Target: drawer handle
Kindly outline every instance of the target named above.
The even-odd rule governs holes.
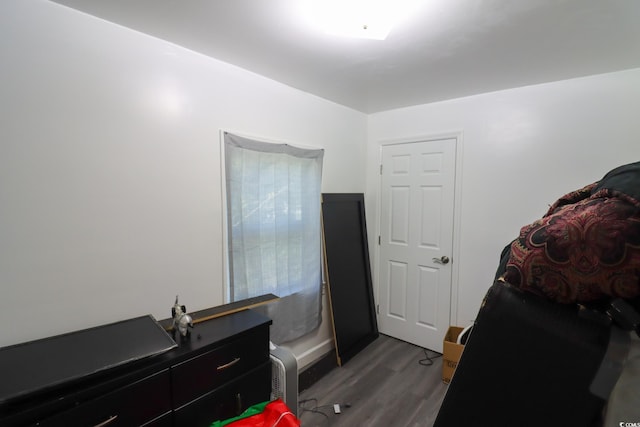
[[[218,366],[217,369],[218,371],[226,369],[234,365],[240,361],[240,358],[235,358],[235,359],[228,363]]]
[[[108,419],[94,426],[95,427],[102,427],[106,426],[115,421],[118,417],[118,415],[115,415],[108,418]]]

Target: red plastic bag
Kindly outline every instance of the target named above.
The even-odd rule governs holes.
[[[300,427],[300,420],[295,416],[281,399],[255,405],[247,409],[244,413],[237,417],[224,421],[218,421],[213,423],[210,427]]]

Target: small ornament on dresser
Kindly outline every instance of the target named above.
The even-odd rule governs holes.
[[[178,301],[178,295],[176,295],[175,303],[171,310],[173,319],[172,328],[173,332],[177,329],[182,337],[185,337],[190,334],[189,328],[193,328],[193,321],[190,315],[186,313],[186,305],[180,305]]]

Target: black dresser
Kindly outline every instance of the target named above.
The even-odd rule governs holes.
[[[111,328],[97,328],[90,333],[99,340],[88,351],[82,346],[74,346],[74,342],[81,339],[81,335],[71,334],[0,349],[0,371],[5,379],[5,386],[0,386],[0,426],[79,426],[168,426],[192,427],[209,426],[213,421],[234,417],[253,404],[269,400],[271,389],[271,363],[269,355],[269,327],[271,320],[251,310],[245,310],[196,324],[189,337],[181,338],[176,332],[175,341],[167,340],[169,346],[154,354],[131,358],[126,352],[129,346],[103,345],[119,339],[118,332]],[[60,344],[66,345],[64,354],[53,350],[49,358],[45,347],[53,348]],[[125,362],[93,369],[92,363],[104,364],[125,358]],[[113,358],[104,362],[100,359],[105,354]],[[126,337],[130,342],[135,335]]]

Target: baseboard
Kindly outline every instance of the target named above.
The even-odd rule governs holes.
[[[293,351],[296,356],[297,361],[300,372],[323,357],[328,353],[334,349],[334,342],[332,338],[326,339],[301,353],[297,354],[294,349],[287,347],[287,344],[282,345],[286,348],[288,348]]]

